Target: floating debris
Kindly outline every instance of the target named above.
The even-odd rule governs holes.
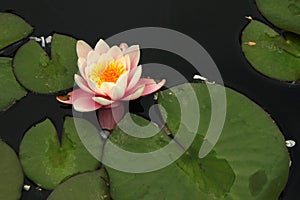
[[[249,41],[249,42],[244,43],[247,44],[249,46],[255,46],[256,44],[256,42]]]
[[[290,148],[295,146],[296,144],[296,142],[292,140],[286,140],[286,146]]]
[[[250,16],[245,16],[245,18],[249,20],[253,20],[254,19]]]
[[[30,185],[24,185],[23,188],[25,191],[29,191],[31,187]]]

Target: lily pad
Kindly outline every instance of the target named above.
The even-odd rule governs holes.
[[[2,49],[26,37],[30,34],[32,33],[33,29],[30,25],[21,18],[19,16],[9,13],[0,13],[0,49]]]
[[[67,180],[60,185],[56,187],[47,200],[64,200],[68,199],[77,200],[85,200],[83,199],[90,200],[109,200],[110,198],[109,190],[108,185],[108,179],[106,174],[103,169],[98,171],[85,173],[77,175]]]
[[[256,3],[259,9],[266,18],[276,26],[282,29],[293,32],[299,34],[300,34],[300,29],[299,25],[300,21],[299,14],[300,16],[300,2],[297,0],[256,0]]]
[[[8,145],[1,141],[0,142],[0,175],[1,179],[0,188],[0,199],[11,200],[15,200],[20,198],[23,184],[23,172],[21,166],[21,165],[17,156],[13,149],[11,149]]]
[[[75,39],[65,35],[55,34],[54,33],[51,45],[51,60],[47,54],[37,42],[31,40],[19,49],[16,54],[13,62],[15,74],[17,78],[24,87],[34,92],[46,94],[47,93],[53,93],[68,89],[74,86],[74,75],[78,70],[77,64],[76,43]]]
[[[274,121],[256,104],[244,96],[230,89],[226,88],[227,104],[226,118],[223,130],[217,143],[210,154],[214,155],[217,159],[224,159],[232,169],[235,175],[235,179],[228,193],[223,197],[218,199],[234,199],[277,200],[287,181],[289,169],[289,157],[284,138]],[[203,146],[211,143],[206,134],[210,123],[216,119],[211,119],[211,102],[213,102],[207,89],[209,87],[215,92],[222,91],[225,87],[217,85],[191,84],[197,96],[200,110],[200,121],[199,128],[197,133],[204,137]],[[180,105],[174,95],[170,95],[172,91],[181,94],[186,94],[190,84],[184,84],[162,92],[160,94],[158,100],[167,114],[167,123],[173,122],[180,117],[179,109]],[[185,101],[189,102],[191,98],[190,95],[186,95]],[[192,120],[197,113],[190,113],[190,117]],[[218,176],[222,176],[225,173],[219,173]],[[173,133],[177,131],[170,128]],[[214,169],[212,173],[218,173]],[[209,158],[209,155],[203,158]],[[222,114],[222,109],[219,114]]]
[[[185,154],[182,150],[182,156],[175,162],[171,163],[166,167],[155,171],[147,172],[147,166],[152,164],[148,162],[143,163],[145,169],[145,173],[133,173],[123,172],[107,167],[111,182],[111,192],[112,198],[116,200],[120,199],[124,200],[135,199],[197,199],[212,200],[225,195],[230,189],[233,183],[235,177],[234,173],[226,160],[217,158],[213,152],[203,159],[198,159],[198,149],[203,141],[203,136],[197,135],[193,144]],[[171,140],[165,133],[159,132],[154,136],[147,138],[138,138],[130,135],[137,133],[124,132],[118,127],[111,135],[109,139],[113,143],[124,150],[137,153],[149,153],[166,146]],[[145,119],[133,115],[133,119],[140,124],[149,124]],[[105,146],[104,153],[104,162],[106,164],[111,157],[111,153],[107,155],[107,146]],[[127,120],[121,122],[121,128],[125,124],[130,125]],[[133,162],[135,160],[124,158]],[[159,157],[154,157],[153,161]],[[171,155],[172,152],[166,152]],[[185,129],[186,133],[189,130]],[[176,147],[181,150],[179,146]]]
[[[0,110],[4,110],[5,109],[10,105],[14,103],[15,101],[20,99],[26,95],[27,93],[25,89],[20,86],[18,82],[17,82],[13,73],[12,64],[12,60],[13,59],[0,57],[0,89],[2,94],[0,100]]]
[[[64,180],[72,175],[88,171],[94,170],[99,166],[99,162],[87,151],[77,134],[77,130],[74,123],[74,119],[68,116],[65,120],[62,138],[62,144],[60,144],[55,128],[49,119],[47,119],[33,127],[25,134],[20,146],[20,159],[26,176],[32,180],[41,187],[47,189],[53,189]],[[76,123],[85,128],[84,130],[88,133],[97,132],[96,128],[91,124],[85,120],[81,119],[76,119]]]
[[[242,48],[244,53],[246,57],[250,63],[256,70],[269,77],[280,80],[285,81],[296,81],[300,79],[300,36],[289,33],[285,33],[286,40],[268,26],[256,20],[252,20],[247,26],[244,30],[242,34]]]

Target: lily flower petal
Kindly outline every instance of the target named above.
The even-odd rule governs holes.
[[[128,85],[127,90],[129,90],[133,88],[137,83],[140,79],[142,72],[142,66],[140,65],[138,66],[131,71],[129,75],[129,78],[128,78],[130,81]]]
[[[109,50],[109,46],[107,44],[104,40],[100,39],[97,43],[95,47],[95,51],[100,55],[107,52]]]
[[[112,88],[111,97],[113,100],[117,100],[121,98],[125,93],[127,85],[128,77],[128,73],[124,73],[126,74],[122,74],[117,81],[115,85],[116,86]]]
[[[136,90],[130,92],[130,93],[124,95],[126,96],[122,98],[123,101],[127,101],[136,99],[142,96],[143,93],[145,89],[145,85],[143,85],[139,86]]]
[[[150,94],[158,90],[165,84],[166,80],[164,78],[162,81],[157,84],[156,83],[154,84],[149,84],[147,85],[146,83],[145,89],[142,95],[143,96]]]
[[[92,98],[88,97],[77,98],[73,103],[73,106],[76,111],[83,112],[88,112],[96,110],[102,107],[102,105],[94,101],[93,100]]]
[[[70,92],[66,95],[58,96],[56,98],[59,102],[67,104],[73,104],[74,101],[78,99],[83,97],[87,97],[91,98],[95,95],[86,92],[81,89],[77,89]]]
[[[74,79],[77,85],[83,90],[89,93],[94,94],[94,93],[89,87],[85,80],[80,76],[76,74],[74,75]]]
[[[86,65],[87,67],[86,59],[81,57],[79,57],[77,62],[80,73],[85,80],[86,78],[85,71]]]
[[[81,40],[80,39],[77,43],[76,48],[77,54],[79,58],[82,57],[84,58],[87,57],[88,53],[93,50],[85,41]]]
[[[118,46],[114,46],[110,48],[107,53],[108,54],[114,59],[116,60],[117,59],[121,57],[122,55],[123,57],[123,54],[121,50]]]
[[[123,51],[121,52],[125,52],[127,50],[128,46],[126,43],[121,43],[119,46],[119,48]]]
[[[104,106],[112,104],[114,101],[106,99],[107,98],[97,97],[92,97],[93,100],[100,104]]]
[[[131,69],[137,66],[138,63],[140,59],[140,50],[138,45],[135,45],[131,46],[127,49],[126,50],[124,53],[124,55],[129,55],[131,64]]]
[[[90,51],[87,56],[87,65],[88,67],[92,65],[96,64],[99,58],[99,54],[95,51]]]

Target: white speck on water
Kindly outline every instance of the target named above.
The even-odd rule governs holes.
[[[31,187],[30,185],[24,185],[23,188],[25,191],[29,191]]]
[[[296,144],[297,143],[293,140],[286,140],[286,146],[290,148],[295,146]]]
[[[195,80],[200,80],[207,81],[208,79],[202,76],[198,75],[194,75],[193,78]]]

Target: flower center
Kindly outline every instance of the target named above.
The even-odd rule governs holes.
[[[98,88],[100,88],[101,84],[104,82],[111,82],[116,83],[119,78],[122,74],[126,73],[126,71],[122,63],[114,61],[110,61],[110,62],[96,64],[94,68],[91,72],[90,75],[90,79],[95,83],[96,83]]]

